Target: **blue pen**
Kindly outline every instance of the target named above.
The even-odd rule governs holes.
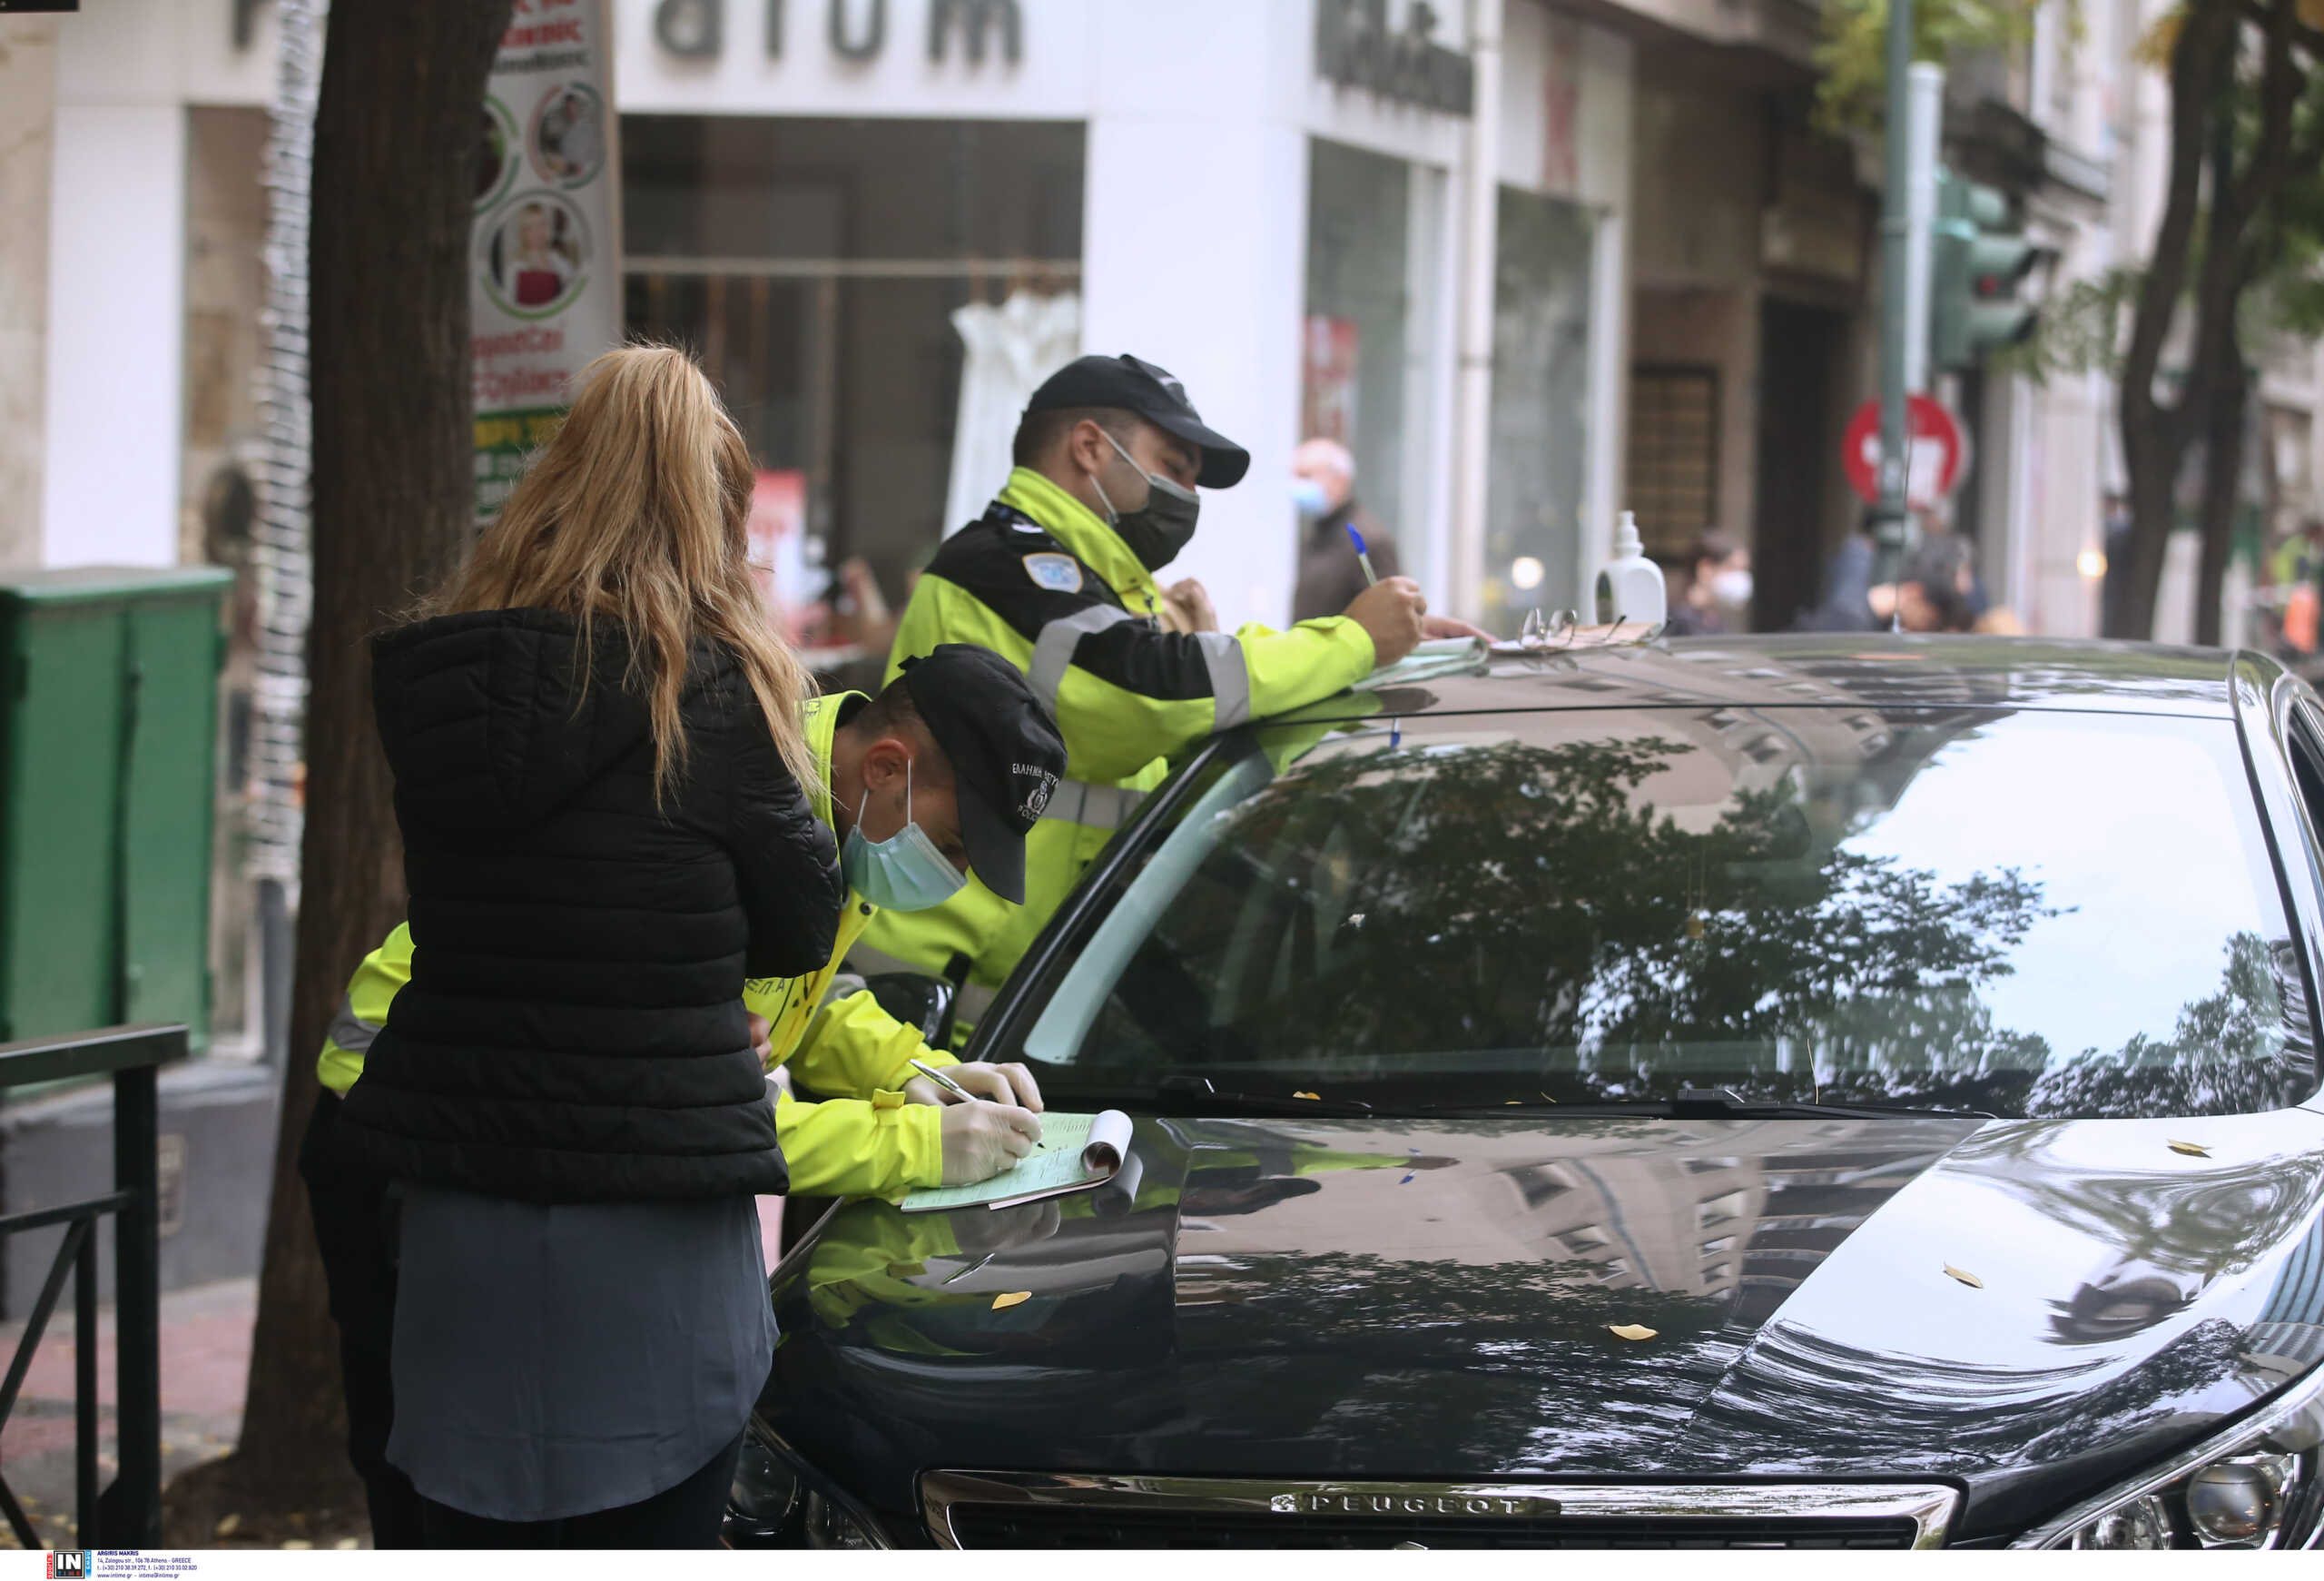
[[[1369,559],[1365,543],[1360,532],[1352,521],[1346,524],[1346,530],[1353,544],[1368,585],[1377,585],[1378,578]]]

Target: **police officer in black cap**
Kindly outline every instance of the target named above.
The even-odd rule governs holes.
[[[990,647],[1024,673],[1037,698],[1054,714],[1068,751],[1070,777],[1051,795],[1026,845],[1025,902],[1019,908],[977,878],[943,906],[911,914],[882,914],[865,942],[899,963],[934,973],[965,962],[976,985],[997,987],[1090,861],[1165,772],[1166,756],[1225,727],[1300,707],[1339,691],[1377,666],[1396,662],[1424,637],[1474,634],[1465,623],[1430,617],[1417,585],[1393,577],[1369,588],[1341,614],[1276,630],[1255,624],[1220,633],[1199,585],[1184,580],[1166,590],[1157,578],[1196,533],[1203,489],[1233,487],[1248,469],[1248,452],[1205,423],[1177,378],[1155,364],[1129,355],[1082,357],[1053,374],[1031,397],[1015,437],[1012,474],[986,514],[945,542],[917,587],[899,627],[890,669],[942,642]]]

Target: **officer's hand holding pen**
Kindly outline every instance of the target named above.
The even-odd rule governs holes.
[[[977,1099],[1024,1108],[1037,1114],[1046,1108],[1032,1072],[1022,1063],[970,1062],[939,1067],[916,1059],[909,1062],[921,1075],[905,1084],[905,1094],[914,1102],[938,1103],[960,1102]]]
[[[973,1184],[1014,1168],[1018,1160],[1029,1154],[1042,1134],[1037,1113],[1013,1102],[1015,1091],[1005,1070],[1030,1078],[1020,1067],[957,1066],[942,1071],[916,1059],[910,1062],[921,1075],[906,1086],[942,1094],[936,1101],[945,1104],[940,1122],[942,1185]],[[1010,1102],[987,1102],[963,1085],[962,1077],[980,1085],[996,1085],[1010,1094]]]

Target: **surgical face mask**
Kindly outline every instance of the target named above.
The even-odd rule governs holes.
[[[869,792],[863,798],[842,853],[842,872],[850,885],[875,906],[899,912],[920,912],[943,904],[965,886],[965,877],[943,855],[911,815],[911,767],[908,761],[906,825],[895,835],[875,843],[863,835],[862,819]]]
[[[1312,520],[1318,519],[1326,514],[1330,509],[1327,496],[1323,485],[1314,479],[1296,477],[1292,481],[1292,498],[1294,505],[1303,519]]]
[[[1195,534],[1199,510],[1199,495],[1165,478],[1145,472],[1109,433],[1108,442],[1150,485],[1146,503],[1129,513],[1117,510],[1099,479],[1091,479],[1107,509],[1109,522],[1148,571],[1157,571],[1175,558]]]
[[[1743,569],[1728,569],[1714,573],[1709,581],[1709,589],[1714,601],[1724,608],[1739,608],[1749,605],[1754,588],[1752,572]]]

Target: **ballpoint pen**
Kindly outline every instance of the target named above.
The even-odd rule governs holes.
[[[907,1062],[920,1073],[964,1102],[974,1102],[976,1097],[940,1070],[913,1057]]]
[[[1345,529],[1352,542],[1368,585],[1377,585],[1378,578],[1369,559],[1365,543],[1359,530],[1351,520],[1345,524]]]

